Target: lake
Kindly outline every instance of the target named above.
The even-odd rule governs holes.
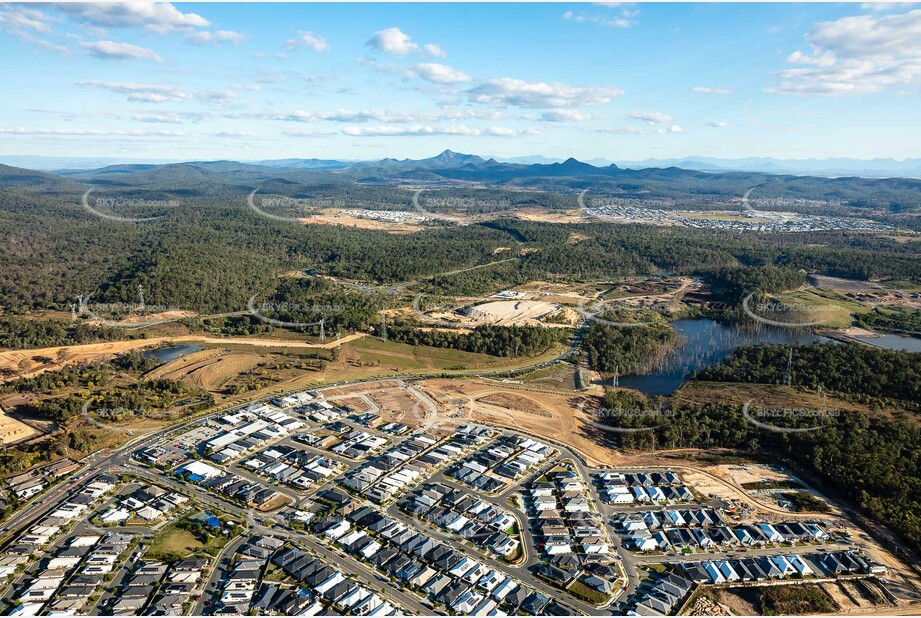
[[[663,362],[657,370],[645,375],[623,376],[618,379],[619,386],[636,389],[652,396],[667,396],[677,390],[690,375],[703,368],[722,361],[738,347],[766,343],[789,344],[806,344],[817,341],[829,341],[829,339],[807,331],[763,326],[759,328],[722,324],[709,319],[676,320],[670,324],[680,334],[681,342]]]
[[[921,352],[921,338],[917,338],[903,335],[893,334],[883,334],[875,337],[853,337],[853,339],[861,341],[871,346],[891,350],[899,350],[916,353]]]
[[[177,345],[159,348],[143,352],[144,358],[154,358],[162,364],[170,362],[189,354],[202,350],[202,346],[195,344],[179,344]]]

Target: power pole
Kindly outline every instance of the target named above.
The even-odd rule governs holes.
[[[381,335],[382,339],[386,341],[387,340],[386,321],[386,314],[382,314],[381,319]]]
[[[138,291],[139,299],[139,311],[143,311],[145,307],[145,304],[143,292],[143,287],[140,283],[137,287]]]
[[[325,340],[325,320],[320,320],[320,333],[319,338],[321,343],[326,341]]]

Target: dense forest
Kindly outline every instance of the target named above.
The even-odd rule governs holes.
[[[814,391],[818,389],[843,394],[857,400],[868,402],[873,399],[894,399],[921,404],[921,354],[873,348],[849,344],[815,343],[804,346],[789,346],[769,344],[741,348],[723,363],[702,370],[697,376],[697,380],[775,384],[783,383],[792,350],[791,383]]]
[[[143,334],[133,331],[90,324],[82,321],[66,322],[51,320],[26,320],[0,316],[0,348],[22,349],[46,347],[51,347],[135,338],[143,338]]]
[[[600,317],[605,321],[591,321],[582,338],[582,347],[585,352],[589,366],[593,369],[602,373],[612,373],[629,374],[646,373],[654,368],[678,342],[678,335],[657,313],[649,312],[607,311]],[[633,323],[645,325],[628,326]]]
[[[434,281],[443,293],[475,293],[527,280],[591,280],[631,274],[652,274],[660,271],[707,276],[726,270],[770,265],[846,277],[895,277],[921,281],[917,241],[903,242],[851,232],[826,232],[803,234],[733,234],[713,230],[606,223],[560,224],[507,219],[461,226],[429,226],[417,233],[396,235],[381,231],[326,225],[300,225],[264,219],[246,207],[244,196],[184,198],[161,219],[135,225],[99,219],[81,208],[78,194],[39,194],[19,189],[0,190],[0,253],[5,275],[0,284],[0,304],[9,315],[32,309],[69,310],[78,295],[90,295],[90,304],[138,304],[141,285],[147,307],[214,313],[243,310],[252,295],[262,299],[279,294],[283,274],[303,270],[361,281],[392,283],[428,278],[464,267],[522,255],[520,260]]]
[[[413,345],[421,345],[442,348],[450,348],[468,352],[481,353],[500,357],[523,356],[535,356],[547,350],[555,343],[559,341],[565,330],[548,328],[537,326],[510,326],[486,325],[475,328],[470,333],[434,330],[423,330],[412,324],[405,322],[396,322],[387,326],[387,335],[392,340]]]

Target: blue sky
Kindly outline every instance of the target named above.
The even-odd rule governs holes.
[[[315,4],[131,3],[127,4],[0,4],[0,51],[5,88],[0,104],[0,154],[165,159],[368,158],[431,156],[445,149],[504,157],[534,155],[621,160],[691,156],[847,157],[920,157],[921,7],[908,4]]]

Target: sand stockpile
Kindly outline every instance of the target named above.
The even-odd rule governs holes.
[[[503,300],[484,303],[471,307],[466,310],[467,317],[480,323],[506,325],[535,323],[542,317],[559,311],[560,307],[555,304],[541,301],[519,300]]]

